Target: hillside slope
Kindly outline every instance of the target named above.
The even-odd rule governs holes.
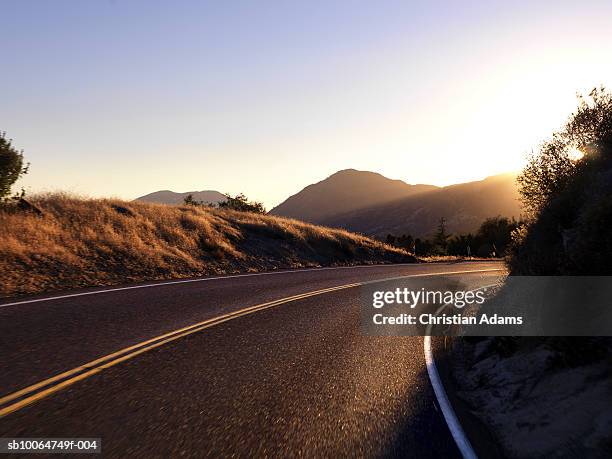
[[[122,284],[134,281],[187,277],[223,273],[231,273],[311,266],[365,264],[414,261],[413,257],[403,251],[362,236],[284,218],[241,212],[190,206],[173,206],[100,199],[82,200],[58,195],[30,199],[43,213],[42,218],[33,214],[0,212],[0,296],[99,285]]]
[[[435,189],[437,187],[430,185],[410,185],[400,180],[391,180],[377,173],[347,169],[338,172],[320,182],[308,186],[279,205],[271,210],[269,214],[295,218],[314,223],[318,223],[336,215],[340,212],[346,212],[380,204]]]
[[[136,198],[136,201],[174,205],[177,204],[183,204],[185,197],[191,194],[194,200],[196,201],[215,204],[226,200],[226,196],[217,191],[211,190],[184,192],[175,192],[168,190],[161,190]]]
[[[474,232],[487,217],[500,216],[520,218],[521,210],[513,174],[502,174],[479,181],[453,185],[401,199],[392,202],[355,211],[343,213],[323,219],[317,223],[333,227],[340,227],[365,234],[381,237],[391,234],[410,234],[416,237],[429,237],[435,232],[440,218],[445,217],[450,233],[461,233]]]

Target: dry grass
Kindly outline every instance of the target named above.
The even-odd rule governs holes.
[[[426,263],[446,263],[468,261],[498,261],[503,260],[503,258],[487,257],[470,257],[450,255],[433,255],[429,256],[417,256],[418,261]]]
[[[0,295],[4,296],[97,285],[121,284],[135,281],[189,277],[212,274],[267,270],[296,267],[415,261],[406,252],[350,232],[311,225],[295,220],[269,216],[189,206],[170,206],[106,199],[83,199],[61,194],[34,197],[30,200],[44,212],[42,217],[24,213],[0,212]]]

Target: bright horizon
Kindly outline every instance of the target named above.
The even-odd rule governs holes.
[[[178,192],[208,189],[245,194],[271,208],[306,186],[343,169],[367,170],[410,183],[427,183],[442,186],[519,170],[527,153],[560,126],[576,106],[575,92],[587,92],[596,85],[612,86],[612,28],[612,5],[608,2],[461,2],[311,2],[293,6],[282,2],[180,2],[117,2],[4,2],[0,39],[3,44],[3,102],[0,106],[0,127],[31,163],[30,173],[17,184],[32,192],[62,190],[93,196],[115,196],[130,199],[166,188]]]

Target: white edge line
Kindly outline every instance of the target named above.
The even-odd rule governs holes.
[[[389,266],[416,266],[419,264],[413,263],[404,263],[400,264],[389,264],[367,265],[332,267],[310,268],[290,270],[266,272],[250,273],[189,279],[160,282],[131,286],[110,288],[93,291],[47,297],[0,304],[0,308],[17,305],[41,302],[83,296],[93,295],[112,292],[146,288],[178,284],[209,281],[234,278],[249,277],[268,275],[297,273],[313,271],[330,270],[353,268],[363,268]]]
[[[443,414],[444,418],[461,454],[464,459],[477,459],[478,457],[464,431],[452,406],[445,391],[438,372],[431,346],[431,338],[430,334],[431,328],[431,323],[427,328],[424,338],[424,350],[426,366],[430,381],[433,388],[438,403]],[[490,284],[470,291],[482,290],[499,284]],[[444,309],[445,305],[443,305],[434,313],[437,315]]]
[[[410,266],[422,266],[421,264],[415,263],[403,263],[399,264],[389,264],[367,265],[332,267],[311,268],[291,270],[241,274],[179,280],[162,282],[131,286],[111,288],[93,291],[47,297],[0,304],[0,309],[5,307],[42,302],[76,297],[93,295],[112,292],[163,286],[187,283],[202,282],[225,279],[271,275],[299,273],[314,271],[333,270],[357,268],[364,268]]]

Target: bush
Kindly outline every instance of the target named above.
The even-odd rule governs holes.
[[[250,212],[260,214],[265,214],[266,210],[262,203],[253,201],[249,201],[247,197],[241,193],[235,196],[231,196],[230,194],[226,194],[227,200],[218,204],[218,208],[224,208],[239,211],[246,212]]]
[[[448,249],[448,254],[455,256],[468,256],[475,255],[474,251],[475,245],[474,236],[471,234],[464,234],[460,235],[454,236],[449,240]]]
[[[24,163],[23,153],[14,148],[10,139],[7,139],[4,132],[0,132],[0,200],[5,200],[11,194],[11,188],[14,184],[22,175],[27,173],[28,165]],[[24,195],[23,189],[20,196]]]
[[[520,193],[524,204],[530,212],[530,222],[514,234],[509,265],[512,274],[539,275],[571,275],[580,274],[602,275],[612,273],[612,203],[610,197],[612,193],[612,94],[602,88],[593,90],[587,98],[579,98],[578,110],[572,115],[563,129],[553,135],[552,140],[545,142],[538,153],[532,156],[527,166],[518,179]],[[574,159],[571,153],[574,149],[581,151],[584,156]]]
[[[209,202],[205,201],[201,201],[195,200],[192,194],[188,194],[183,200],[183,204],[198,207],[196,206],[214,208],[216,204]]]
[[[510,218],[498,216],[486,219],[480,226],[475,235],[470,233],[452,237],[449,241],[448,246],[448,255],[467,256],[469,255],[481,257],[504,256],[507,252],[512,240],[512,235],[522,223]]]
[[[595,164],[601,165],[602,160],[608,160],[612,149],[612,94],[603,88],[594,88],[588,97],[579,96],[578,109],[570,118],[562,130],[553,134],[552,138],[541,145],[538,151],[530,156],[528,164],[517,179],[523,203],[534,217],[553,200],[561,195],[570,185],[573,178],[577,175],[582,175]],[[583,153],[581,158],[572,157],[575,152]]]

